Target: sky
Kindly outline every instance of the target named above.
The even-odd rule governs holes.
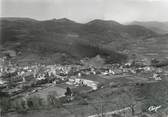
[[[123,23],[134,21],[168,21],[168,0],[0,0],[0,16],[3,17],[26,17],[33,18],[39,20],[46,20],[56,18],[56,19],[63,18],[68,18],[75,21],[82,23],[84,23],[90,21],[94,19],[113,20]]]

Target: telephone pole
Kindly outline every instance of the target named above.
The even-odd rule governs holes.
[[[103,114],[103,101],[100,102],[101,106],[101,117],[105,116]]]

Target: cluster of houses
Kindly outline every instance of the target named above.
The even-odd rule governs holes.
[[[152,73],[151,77],[155,80],[162,80],[162,76],[160,74],[164,73],[163,69],[159,68],[155,68],[151,66],[143,66],[133,67],[131,63],[127,63],[123,65],[117,64],[108,64],[101,67],[97,68],[93,66],[77,65],[62,65],[58,64],[50,65],[45,65],[37,64],[29,66],[21,66],[13,64],[10,61],[6,62],[5,58],[0,58],[0,86],[5,85],[3,84],[10,85],[9,81],[12,81],[12,83],[16,83],[23,84],[34,81],[30,83],[37,84],[45,84],[50,83],[57,84],[62,83],[70,85],[79,86],[87,86],[92,88],[92,90],[97,90],[100,83],[99,82],[99,81],[85,77],[82,76],[95,75],[107,76],[114,75],[130,74],[143,73]]]
[[[163,79],[163,74],[168,76],[168,71],[162,68],[158,68],[150,66],[151,65],[141,66],[134,66],[133,67],[131,63],[122,64],[124,65],[118,64],[107,64],[100,67],[80,65],[59,65],[61,64],[47,65],[38,64],[27,66],[20,66],[12,63],[4,58],[0,58],[0,89],[5,89],[11,97],[15,98],[14,97],[19,95],[23,93],[24,94],[22,97],[25,104],[27,104],[29,100],[30,99],[37,95],[41,97],[47,103],[46,101],[49,94],[51,93],[58,98],[66,97],[65,93],[67,92],[67,88],[72,87],[74,87],[82,92],[80,88],[88,90],[85,92],[97,90],[102,86],[102,83],[100,79],[107,80],[102,78],[106,77],[104,76],[109,76],[109,77],[114,76],[126,74],[136,74],[140,73],[144,74],[149,73],[152,79],[152,80],[156,80],[159,81]],[[109,115],[120,112],[121,111],[115,111],[113,112],[107,113],[105,114]],[[91,76],[95,76],[95,78],[89,77]],[[97,114],[92,116],[97,117]],[[10,86],[8,85],[12,85],[12,89]],[[70,96],[71,99],[74,96]],[[32,89],[32,85],[34,86]]]

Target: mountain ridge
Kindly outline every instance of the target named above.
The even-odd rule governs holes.
[[[10,20],[10,18],[1,20],[1,26],[2,34],[1,41],[1,45],[6,48],[14,50],[18,52],[20,51],[25,56],[34,53],[35,55],[46,56],[50,56],[56,53],[65,53],[69,56],[73,56],[71,57],[80,59],[84,57],[93,57],[99,54],[111,56],[124,56],[118,53],[121,49],[118,48],[125,48],[129,47],[129,44],[134,42],[148,38],[156,35],[156,33],[144,27],[135,25],[123,25],[114,21],[108,21],[110,20],[105,21],[97,19],[87,23],[83,24],[64,18],[60,19],[54,19],[42,21],[25,19],[26,18],[18,18]]]
[[[134,24],[146,27],[147,28],[160,34],[168,34],[168,20],[167,22],[165,21],[166,22],[152,21],[145,21],[147,22],[143,21],[145,22],[139,21],[135,21],[128,24]]]

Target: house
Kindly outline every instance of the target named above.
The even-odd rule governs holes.
[[[0,85],[2,85],[6,83],[7,82],[1,79],[0,80]]]
[[[155,73],[154,72],[153,77],[155,80],[162,80],[159,74]]]
[[[154,69],[152,67],[148,66],[147,66],[143,68],[145,71],[152,71]]]

